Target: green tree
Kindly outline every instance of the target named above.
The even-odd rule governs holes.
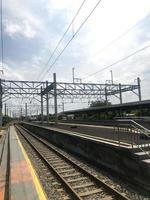
[[[95,107],[106,106],[111,105],[111,102],[107,101],[102,101],[98,100],[96,101],[91,101],[90,107]]]

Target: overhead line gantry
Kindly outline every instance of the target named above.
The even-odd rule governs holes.
[[[95,83],[85,83],[79,82],[81,83],[72,82],[74,83],[64,82],[57,82],[56,79],[56,75],[54,72],[54,79],[52,82],[46,81],[47,82],[35,81],[28,81],[10,80],[0,79],[0,124],[2,127],[2,110],[3,104],[9,100],[14,98],[17,99],[21,98],[29,100],[33,99],[39,103],[41,108],[41,115],[43,115],[43,104],[46,100],[47,120],[48,122],[49,120],[49,100],[50,98],[54,98],[55,111],[55,119],[57,123],[57,99],[79,99],[77,98],[86,99],[102,99],[107,101],[107,100],[109,96],[114,96],[120,100],[121,105],[123,101],[122,97],[122,93],[129,92],[131,92],[137,95],[139,99],[140,102],[141,100],[141,91],[140,80],[141,79],[137,78],[137,83],[135,84],[125,84],[107,83],[103,84]],[[27,104],[26,107],[27,109]]]

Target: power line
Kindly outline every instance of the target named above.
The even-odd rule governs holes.
[[[63,40],[65,36],[69,30],[71,26],[74,22],[80,11],[84,5],[87,0],[83,0],[83,1],[80,6],[75,15],[71,21],[71,22],[67,28],[58,42],[56,46],[50,56],[48,60],[45,65],[49,65],[48,64],[55,53]]]
[[[101,0],[99,0],[89,14],[81,24],[77,30],[72,37],[65,46],[60,53],[56,58],[52,64],[51,64],[49,68],[46,72],[47,73],[50,71],[55,64],[59,58],[63,53],[69,45],[74,38],[78,33],[89,18],[98,6],[100,4]]]
[[[127,34],[132,30],[142,23],[144,22],[142,21],[145,21],[149,16],[150,18],[150,14],[148,14],[148,15],[139,21],[131,27],[127,29],[127,30],[117,37],[110,42],[104,46],[98,51],[94,54],[93,53],[93,57],[94,57],[98,54],[104,51],[109,47],[115,43]]]
[[[3,63],[4,59],[3,48],[3,1],[1,0],[1,67],[2,67],[0,71],[2,72],[3,75]]]
[[[145,50],[150,47],[150,44],[138,50],[127,56],[126,56],[119,60],[107,66],[106,66],[99,70],[91,74],[90,74],[87,76],[81,79],[87,79],[89,77],[96,75],[96,74],[105,70],[115,65],[116,65],[121,62],[139,53],[140,52]]]
[[[60,44],[64,38],[66,34],[70,28],[71,26],[74,22],[79,13],[83,6],[86,1],[87,0],[84,0],[80,6],[78,10],[72,20],[68,27],[59,41],[56,46],[54,50],[51,55],[46,64],[47,65],[54,54],[58,48]]]
[[[135,28],[140,24],[144,22],[142,21],[144,21],[150,16],[150,12],[148,15],[139,21],[131,27],[117,37],[107,44],[101,49],[96,53],[95,52],[94,56],[108,48],[108,47],[112,45],[122,38],[123,37],[129,32]]]

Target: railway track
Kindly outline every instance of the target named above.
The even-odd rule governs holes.
[[[1,141],[2,148],[1,146],[0,159],[0,166],[1,164],[4,151],[4,148],[6,140],[6,133],[1,140],[0,143]]]
[[[90,200],[96,199],[107,200],[130,200],[123,194],[122,194],[107,184],[102,180],[101,180],[84,169],[79,165],[74,162],[65,156],[60,152],[58,150],[54,149],[52,145],[44,140],[38,137],[26,129],[20,126],[16,126],[17,132],[19,132],[27,142],[35,151],[49,169],[57,178],[61,183],[62,187],[67,191],[68,195],[66,195],[62,194],[64,200],[74,199],[79,200],[85,200],[83,199]],[[64,190],[60,188],[59,191],[63,193]]]

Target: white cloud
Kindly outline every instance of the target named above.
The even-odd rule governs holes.
[[[31,26],[28,22],[29,21],[23,20],[21,24],[20,23],[16,24],[18,23],[14,23],[10,21],[6,20],[4,24],[5,24],[5,29],[4,29],[6,33],[12,37],[16,35],[20,35],[25,37],[28,38],[34,38],[37,33]]]
[[[23,76],[17,71],[19,70],[14,70],[11,64],[9,65],[8,65],[4,63],[3,64],[3,69],[4,73],[2,75],[2,72],[0,77],[1,79],[16,80],[23,80]],[[1,62],[0,64],[1,66]]]
[[[9,35],[10,33],[10,35],[15,33],[21,30],[21,28],[18,24],[14,24],[9,22],[5,22],[5,30]]]
[[[144,0],[125,0],[106,0],[101,2],[101,3],[83,27],[76,37],[75,37],[49,73],[47,73],[43,80],[50,79],[53,72],[57,72],[58,80],[64,80],[71,81],[71,68],[76,67],[76,77],[83,77],[87,74],[90,74],[101,69],[102,67],[106,66],[139,49],[147,43],[150,37],[150,30],[147,26],[146,30],[140,26],[136,27],[122,38],[104,50],[103,48],[113,40],[123,33],[142,19],[147,16],[150,11],[150,1]],[[33,1],[25,0],[6,0],[5,5],[7,8],[7,15],[5,18],[5,30],[7,34],[13,38],[19,35],[29,39],[30,39],[28,45],[30,45],[33,38],[36,41],[42,40],[42,44],[41,51],[34,52],[31,59],[22,60],[22,61],[18,63],[16,56],[15,67],[16,73],[21,74],[21,79],[36,79],[39,73],[42,73],[47,66],[45,64],[63,33],[66,27],[68,26],[77,10],[81,4],[82,0],[73,1],[67,0],[38,0],[40,1],[32,0]],[[146,50],[145,52],[138,54],[125,62],[123,62],[88,79],[88,81],[99,82],[105,82],[106,79],[110,79],[110,70],[113,70],[115,79],[120,82],[129,82],[138,76],[144,78],[145,74],[143,73],[149,69],[149,50]],[[54,57],[55,58],[68,40],[72,33],[72,27],[76,31],[85,18],[98,0],[87,1],[73,25],[70,29],[69,33],[63,42],[59,50]],[[22,51],[21,54],[26,54],[26,51]],[[29,49],[33,49],[31,45]]]
[[[42,22],[41,21],[38,17],[39,16],[34,15],[25,2],[21,2],[17,0],[6,0],[4,4],[4,12],[6,13],[4,16],[4,24],[5,28],[4,31],[9,35],[12,37],[12,36],[21,35],[27,38],[33,38],[38,34],[39,30],[42,30],[43,26]]]

